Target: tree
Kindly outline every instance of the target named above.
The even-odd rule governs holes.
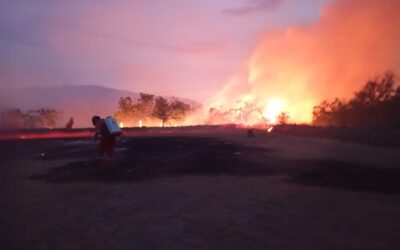
[[[140,93],[140,96],[137,104],[139,108],[137,109],[139,110],[145,114],[151,114],[151,112],[154,107],[154,102],[155,96],[150,94],[142,93]]]
[[[11,109],[9,110],[2,110],[1,115],[1,127],[4,128],[22,128],[23,126],[24,120],[24,116],[23,112],[19,109]]]
[[[278,123],[282,125],[287,124],[289,119],[289,115],[285,112],[281,112],[278,117]]]
[[[135,106],[135,110],[137,111],[136,117],[140,120],[147,120],[151,118],[155,104],[155,96],[150,94],[140,93],[140,98],[139,96],[138,102]]]
[[[190,105],[178,100],[179,99],[174,98],[169,105],[169,109],[170,113],[169,115],[171,119],[178,121],[182,121],[185,117],[190,111],[191,109]]]
[[[41,109],[33,110],[29,110],[24,112],[18,109],[12,109],[7,111],[3,111],[1,116],[2,120],[1,123],[1,127],[12,128],[54,128],[57,124],[63,113],[54,109]]]
[[[238,123],[242,123],[247,124],[253,120],[254,116],[262,117],[262,110],[255,104],[242,101],[238,101],[240,102],[237,102],[237,106],[234,108],[232,108],[227,111],[229,115],[233,117],[233,122]]]
[[[115,118],[119,121],[123,121],[126,123],[133,123],[133,121],[135,113],[135,107],[131,98],[129,97],[122,97],[119,99],[117,112],[115,114]]]
[[[347,101],[336,98],[333,102],[323,101],[319,105],[314,107],[313,112],[313,123],[316,125],[320,125],[324,126],[328,125],[351,126],[358,126],[383,124],[398,123],[400,119],[400,87],[396,87],[396,77],[393,73],[389,72],[380,77],[376,77],[370,80],[362,87],[360,91],[356,92],[353,98]]]
[[[368,81],[360,91],[356,93],[354,97],[351,101],[353,104],[372,105],[377,104],[381,102],[385,102],[389,100],[396,95],[395,82],[395,75],[391,72],[387,72],[381,77],[376,77]]]
[[[156,118],[160,119],[162,123],[162,127],[164,127],[165,123],[170,117],[170,107],[167,100],[163,97],[160,96],[155,99],[155,104],[153,112],[153,116]]]
[[[165,98],[161,96],[156,97],[153,95],[144,93],[140,93],[137,103],[133,103],[132,99],[129,97],[121,97],[118,103],[118,109],[115,115],[116,119],[124,122],[128,124],[139,124],[141,120],[143,124],[154,124],[154,118],[160,119],[163,127],[168,120],[182,121],[192,109],[191,110],[191,106],[183,102],[176,98],[172,98],[170,102]]]
[[[33,112],[37,113],[36,114],[36,119],[38,123],[41,128],[54,128],[62,114],[63,113],[54,109],[39,109]]]

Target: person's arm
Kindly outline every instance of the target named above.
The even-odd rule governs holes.
[[[95,131],[94,138],[96,140],[100,139],[101,135],[101,127],[100,125],[96,125],[95,127]]]

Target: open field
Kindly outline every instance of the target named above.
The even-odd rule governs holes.
[[[294,133],[255,131],[254,137],[247,137],[244,129],[228,127],[195,127],[191,128],[131,130],[118,140],[116,158],[110,164],[95,159],[96,142],[87,137],[89,131],[79,131],[83,137],[0,141],[1,152],[0,165],[0,249],[400,249],[400,149],[393,147],[379,147],[335,140],[326,136],[298,136]]]

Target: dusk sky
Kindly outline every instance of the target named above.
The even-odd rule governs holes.
[[[138,0],[134,1],[122,0],[105,1],[97,0],[76,1],[72,0],[33,0],[27,1],[1,0],[0,19],[0,83],[2,87],[73,85],[97,85],[134,91],[185,97],[200,101],[204,101],[224,87],[231,77],[246,68],[253,52],[267,33],[285,29],[290,26],[300,27],[309,25],[320,19],[321,9],[330,1],[320,0],[206,0],[198,1],[176,0]]]

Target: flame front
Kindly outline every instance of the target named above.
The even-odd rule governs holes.
[[[275,124],[277,123],[277,119],[280,113],[281,113],[285,110],[283,109],[284,107],[283,102],[277,99],[270,99],[266,105],[262,113],[269,123]]]

